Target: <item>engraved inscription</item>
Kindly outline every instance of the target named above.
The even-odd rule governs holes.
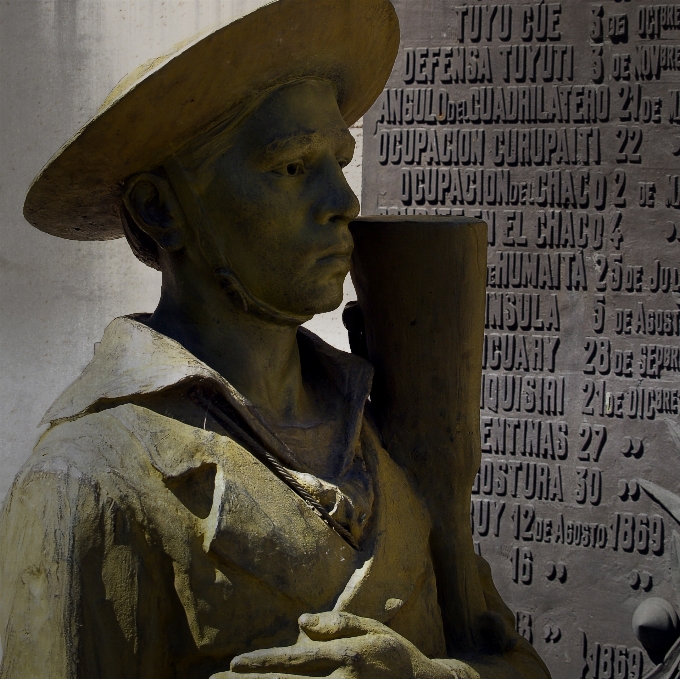
[[[642,0],[498,3],[487,0],[434,0],[425,4],[394,0],[403,25],[402,48],[388,85],[365,119],[363,213],[467,215],[483,219],[488,226],[487,288],[480,411],[482,464],[474,483],[470,517],[477,552],[490,561],[498,588],[515,613],[516,628],[543,655],[555,679],[641,679],[667,651],[650,651],[634,634],[632,620],[637,607],[652,596],[677,607],[680,600],[680,516],[664,493],[680,499],[680,118],[680,2],[658,3]]]

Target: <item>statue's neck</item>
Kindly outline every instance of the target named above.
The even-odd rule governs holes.
[[[164,274],[161,298],[156,310],[147,323],[151,328],[177,341],[198,358],[221,375],[273,422],[292,424],[306,421],[311,405],[303,384],[297,338],[297,326],[288,322],[278,322],[250,309],[246,311],[239,295],[226,292],[216,279],[204,281],[192,276],[171,277]]]

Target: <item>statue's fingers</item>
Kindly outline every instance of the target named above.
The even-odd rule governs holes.
[[[346,646],[332,643],[321,644],[312,642],[287,647],[264,649],[240,655],[233,659],[231,665],[231,671],[240,673],[267,672],[300,673],[307,676],[311,673],[318,674],[330,674],[342,664],[347,653]]]
[[[387,628],[376,620],[361,617],[342,611],[330,611],[316,614],[303,614],[298,620],[300,628],[309,638],[318,641],[323,641],[358,636],[371,633],[386,633]]]

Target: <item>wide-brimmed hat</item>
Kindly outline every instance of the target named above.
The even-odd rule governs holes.
[[[380,94],[391,71],[400,42],[397,16],[389,0],[278,0],[188,43],[177,45],[171,52],[136,69],[115,87],[97,114],[52,158],[31,185],[24,206],[24,217],[36,228],[59,237],[80,240],[109,240],[124,235],[120,215],[122,184],[133,173],[152,169],[191,140],[223,120],[232,111],[268,89],[299,78],[318,77],[334,82],[341,114],[349,126],[361,117]]]

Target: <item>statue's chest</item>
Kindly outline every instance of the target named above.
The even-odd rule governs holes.
[[[376,495],[372,515],[358,550],[354,550],[292,490],[246,450],[228,438],[172,420],[134,406],[122,406],[116,414],[143,445],[149,469],[145,483],[143,520],[153,534],[155,545],[173,560],[174,587],[196,645],[203,652],[225,657],[251,649],[295,643],[298,634],[297,619],[302,613],[330,610],[337,605],[353,613],[387,622],[390,616],[389,600],[406,602],[422,590],[423,579],[431,570],[428,549],[429,522],[403,474],[372,439],[363,444]]]
[[[153,467],[144,488],[144,519],[156,545],[173,560],[174,587],[183,607],[196,645],[204,651],[226,653],[269,644],[294,643],[298,631],[296,621],[300,614],[331,609],[365,555],[353,549],[337,534],[292,490],[246,450],[228,438],[191,427],[133,406],[134,418],[125,418],[142,442]]]

